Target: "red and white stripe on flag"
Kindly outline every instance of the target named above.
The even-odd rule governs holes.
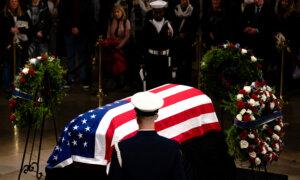
[[[155,122],[155,128],[160,135],[177,141],[180,143],[192,138],[201,136],[210,131],[220,131],[221,127],[218,121],[211,99],[200,90],[189,86],[173,84],[167,84],[148,91],[150,91],[157,94],[164,99],[164,105],[158,112],[158,118]],[[136,121],[134,108],[132,104],[128,103],[111,110],[103,117],[97,129],[96,135],[95,154],[96,158],[104,159],[106,161],[110,159],[114,143],[132,136],[137,132],[138,126]],[[130,97],[124,99],[130,101]]]

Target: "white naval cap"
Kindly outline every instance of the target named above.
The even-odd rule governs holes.
[[[163,8],[167,6],[167,2],[166,2],[162,0],[157,0],[150,2],[150,7],[154,9],[159,9]]]
[[[137,109],[143,112],[154,112],[161,108],[163,106],[164,102],[164,101],[162,98],[155,94],[151,92],[145,91],[147,92],[139,92],[135,94],[131,97],[131,102],[134,106]]]

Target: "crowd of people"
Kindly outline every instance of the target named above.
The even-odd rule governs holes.
[[[146,79],[148,89],[168,82],[191,83],[196,81],[192,75],[192,65],[196,58],[196,48],[200,46],[204,53],[211,48],[219,45],[228,41],[242,44],[241,46],[252,50],[254,54],[264,60],[263,68],[266,80],[277,83],[279,78],[281,52],[283,46],[279,51],[278,42],[285,40],[287,47],[285,62],[285,75],[287,84],[291,80],[294,69],[299,65],[300,58],[299,39],[299,25],[300,19],[299,6],[300,0],[238,0],[234,1],[222,0],[211,0],[207,1],[195,0],[170,0],[162,1],[140,0],[117,0],[113,1],[101,0],[7,0],[1,1],[0,28],[0,65],[1,88],[7,91],[11,90],[14,75],[24,64],[30,58],[38,56],[45,52],[57,55],[65,60],[67,71],[66,79],[68,83],[67,88],[74,83],[80,83],[85,90],[97,81],[92,74],[95,45],[100,35],[104,40],[102,45],[104,84],[113,83],[115,88],[122,88],[126,86],[136,86],[136,84],[129,84],[129,82],[138,83],[141,77]]]

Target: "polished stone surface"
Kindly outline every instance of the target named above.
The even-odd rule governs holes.
[[[279,160],[271,165],[268,169],[269,172],[273,172],[279,174],[285,174],[289,176],[289,180],[296,180],[300,179],[300,120],[300,112],[299,108],[300,102],[300,89],[296,89],[291,93],[288,103],[284,109],[284,119],[289,124],[286,130],[285,150],[281,155]],[[5,97],[4,93],[0,92],[0,180],[6,180],[17,179],[22,159],[26,137],[26,130],[22,130],[12,127],[12,126],[8,119],[8,113],[7,100]],[[78,85],[74,85],[70,90],[60,106],[57,109],[55,116],[58,132],[59,133],[67,122],[79,114],[87,111],[98,106],[98,97],[90,91],[85,91]],[[52,121],[46,121],[43,139],[40,163],[40,169],[45,176],[44,170],[47,160],[55,145],[55,136]],[[133,94],[136,90],[126,91],[118,89],[110,92],[105,95],[103,105],[118,99],[121,99]],[[35,173],[30,172],[26,174],[22,173],[21,179],[35,179]],[[37,138],[35,142],[36,147],[32,156],[33,161],[36,161],[38,140]],[[248,168],[245,166],[247,165],[236,162],[236,166]],[[29,152],[28,150],[26,162],[28,162]]]

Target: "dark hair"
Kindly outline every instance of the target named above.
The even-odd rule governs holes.
[[[144,116],[142,117],[152,116],[156,115],[158,112],[158,110],[157,110],[150,112],[145,112],[140,110],[136,108],[135,109],[137,116]]]

